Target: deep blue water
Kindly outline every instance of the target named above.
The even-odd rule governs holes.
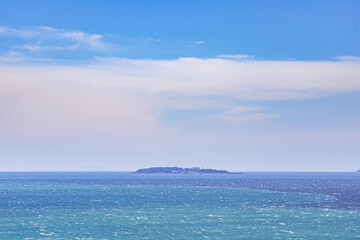
[[[242,175],[139,175],[127,173],[106,172],[50,173],[4,173],[0,174],[0,239],[360,239],[360,173],[246,173]]]

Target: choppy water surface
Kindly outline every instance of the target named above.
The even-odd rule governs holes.
[[[0,239],[360,239],[360,224],[359,191],[360,175],[348,173],[306,173],[247,173],[243,175],[213,176],[195,176],[137,175],[121,173],[0,173]]]

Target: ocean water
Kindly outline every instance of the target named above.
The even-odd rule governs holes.
[[[126,173],[0,173],[0,239],[156,239],[360,239],[360,174],[350,173],[246,173],[242,175],[138,175]]]

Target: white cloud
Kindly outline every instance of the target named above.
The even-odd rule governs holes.
[[[220,58],[226,59],[239,60],[243,60],[252,59],[256,56],[252,55],[241,55],[237,54],[235,55],[227,54],[221,54],[223,55],[218,55],[215,57]]]
[[[162,40],[158,39],[151,37],[141,37],[140,39],[145,42],[159,42]]]
[[[65,47],[55,46],[51,46],[43,45],[41,41],[39,41],[34,44],[26,44],[15,46],[15,48],[20,49],[24,49],[30,51],[34,51],[51,50],[62,50],[66,49]]]
[[[214,117],[221,120],[225,122],[232,123],[254,122],[262,122],[266,120],[271,119],[279,118],[280,116],[275,114],[257,113],[249,113],[251,114],[247,114],[239,116],[232,116],[226,115]]]
[[[109,134],[128,135],[167,131],[159,120],[159,114],[168,109],[216,108],[224,112],[218,119],[227,122],[263,121],[280,117],[275,113],[265,113],[260,107],[237,106],[230,102],[245,100],[257,102],[271,100],[281,100],[322,97],[328,95],[360,91],[360,62],[329,62],[279,61],[239,61],[220,59],[183,58],[172,60],[135,60],[114,58],[112,59],[99,59],[92,63],[70,66],[54,64],[27,63],[5,64],[0,65],[0,130],[15,132],[21,134]]]
[[[234,106],[230,108],[229,109],[229,110],[224,112],[222,115],[216,116],[214,118],[221,120],[225,122],[232,123],[254,122],[262,122],[271,119],[279,118],[281,116],[274,114],[269,114],[261,112],[262,108],[258,107],[240,106]]]
[[[106,46],[102,40],[104,36],[97,34],[92,34],[81,31],[73,30],[59,29],[46,26],[35,27],[31,28],[13,28],[4,26],[0,26],[0,37],[9,37],[22,38],[26,39],[39,41],[40,40],[44,41],[53,40],[62,41],[55,43],[60,45],[41,46],[38,45],[36,50],[45,49],[73,49],[81,47],[84,47],[92,49],[102,49]],[[35,44],[30,45],[24,45],[26,49],[26,46],[30,50],[34,50]]]
[[[204,41],[195,41],[194,44],[201,45],[199,44],[204,44],[206,42]]]
[[[175,41],[175,42],[183,44],[187,46],[200,45],[204,44],[206,42],[202,40],[194,41],[182,40],[179,40]]]
[[[24,56],[22,54],[15,51],[10,51],[5,54],[6,55],[0,56],[0,64],[3,63],[10,63],[23,62],[24,60]]]
[[[343,61],[360,61],[360,57],[354,56],[338,56],[340,57],[336,57],[336,59]]]
[[[232,107],[232,108],[223,114],[228,115],[237,114],[239,113],[255,111],[262,109],[258,107],[239,106],[236,106]]]
[[[169,92],[197,96],[229,95],[243,100],[273,100],[307,98],[319,97],[326,94],[356,91],[360,90],[360,83],[359,79],[360,73],[359,63],[353,62],[315,62],[293,61],[253,61],[239,62],[231,60],[219,59],[182,58],[174,60],[144,60],[110,59],[104,60],[99,66],[93,65],[98,69],[114,75],[128,79],[127,86],[143,88],[152,93]],[[110,78],[108,84],[120,85],[124,83]]]

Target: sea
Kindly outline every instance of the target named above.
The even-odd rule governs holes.
[[[125,172],[0,172],[0,239],[8,240],[37,239],[164,239],[278,239],[342,239],[346,240],[360,239],[360,173],[243,172],[245,174],[226,175],[144,175]]]

